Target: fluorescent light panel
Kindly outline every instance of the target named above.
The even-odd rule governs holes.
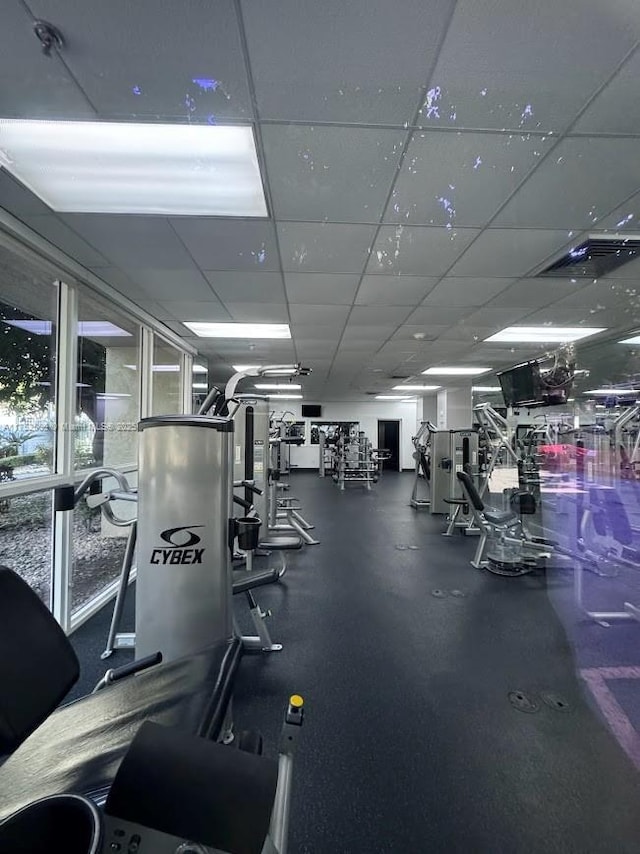
[[[488,342],[519,343],[567,343],[576,341],[604,331],[607,328],[590,327],[518,326],[510,326],[484,340]]]
[[[132,334],[123,330],[110,322],[104,321],[80,321],[78,324],[78,335],[86,337],[132,337]],[[51,321],[30,320],[5,320],[4,323],[19,328],[36,335],[48,336],[52,334],[52,325]]]
[[[291,384],[287,383],[283,384],[273,383],[256,383],[255,386],[256,389],[267,390],[290,390],[292,391],[299,390],[303,387],[299,384]]]
[[[472,391],[477,392],[500,392],[502,387],[498,386],[472,386]]]
[[[435,367],[426,369],[422,373],[423,375],[458,376],[474,376],[489,372],[492,368],[470,367]]]
[[[584,395],[605,396],[640,395],[640,390],[630,389],[602,388],[598,389],[594,389],[583,392]]]
[[[393,387],[392,391],[433,391],[437,390],[442,387],[438,385],[399,385]]]
[[[208,388],[208,384],[206,383],[192,383],[192,388],[195,389],[206,389]]]
[[[192,321],[182,323],[199,337],[235,339],[291,339],[289,324],[232,323],[217,323]]]
[[[624,339],[618,342],[619,343],[632,344],[636,344],[634,345],[640,344],[640,335],[636,335],[627,339]]]
[[[406,395],[386,395],[382,394],[380,395],[376,395],[375,398],[377,400],[383,400],[394,401],[407,402],[410,400],[415,400],[415,397],[410,398]]]
[[[200,374],[209,372],[208,371],[208,370],[205,366],[198,364],[193,364],[192,368],[192,372]]]
[[[0,163],[55,211],[66,212],[120,213],[264,217],[268,214],[251,126],[227,126],[219,125],[27,120],[0,118]]]
[[[290,394],[292,395],[285,394],[281,394],[275,393],[277,394],[268,394],[269,399],[294,400],[298,400],[303,398],[303,394]]]

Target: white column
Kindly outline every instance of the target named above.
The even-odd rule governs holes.
[[[472,399],[471,384],[460,387],[451,387],[437,391],[437,415],[436,426],[440,429],[454,430],[459,429],[470,429],[473,421],[472,410]]]

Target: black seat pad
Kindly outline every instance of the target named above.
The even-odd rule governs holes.
[[[485,507],[483,512],[486,519],[491,523],[497,525],[503,525],[508,522],[513,522],[518,521],[518,516],[514,512],[507,510],[502,510],[494,508]]]
[[[163,664],[59,708],[0,766],[0,820],[31,802],[49,795],[61,793],[93,794],[106,791],[111,784],[122,759],[142,723],[148,720],[168,726],[174,726],[187,733],[215,740],[221,733],[236,671],[242,652],[240,641],[234,638],[193,655]]]
[[[302,548],[302,541],[299,537],[283,536],[270,536],[259,541],[258,548],[275,551],[280,550],[294,550]]]
[[[252,589],[279,581],[279,570],[276,568],[262,571],[254,571],[238,570],[233,572],[233,593],[234,595],[248,591]]]

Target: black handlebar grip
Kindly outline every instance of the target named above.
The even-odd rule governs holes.
[[[111,671],[110,681],[114,682],[143,670],[161,663],[163,659],[162,653],[159,651],[155,653],[122,666]]]
[[[233,497],[233,502],[237,504],[246,510],[250,510],[253,506],[250,502],[235,495]]]

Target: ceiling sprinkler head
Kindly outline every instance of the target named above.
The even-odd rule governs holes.
[[[51,50],[54,46],[60,51],[64,45],[64,40],[62,34],[54,25],[42,20],[36,20],[33,26],[34,32],[41,44],[43,52],[46,56],[50,55]]]
[[[414,339],[418,340],[422,340],[426,338],[426,334],[422,332],[418,332],[413,334]]]

